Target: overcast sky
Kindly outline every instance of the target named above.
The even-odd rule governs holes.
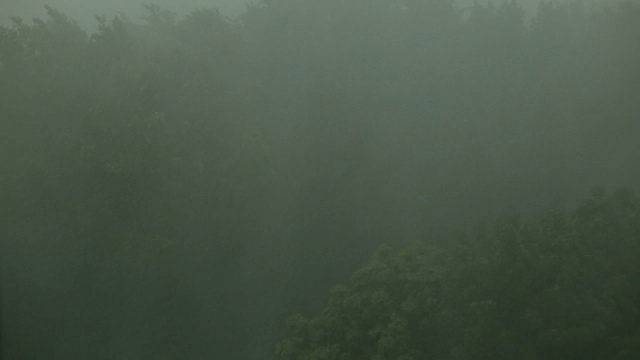
[[[8,24],[10,16],[18,16],[29,20],[35,17],[43,17],[45,13],[44,6],[49,5],[64,12],[71,18],[78,21],[84,26],[92,26],[95,22],[95,15],[103,14],[110,16],[120,12],[127,14],[133,20],[145,13],[142,4],[154,3],[180,14],[188,13],[197,8],[207,8],[216,7],[222,12],[229,15],[236,14],[243,11],[247,3],[254,0],[0,0],[0,24]]]
[[[10,16],[16,16],[29,20],[35,17],[43,17],[45,13],[44,5],[48,4],[64,12],[71,18],[78,21],[83,27],[90,29],[96,24],[95,15],[106,15],[111,16],[120,12],[127,14],[133,20],[137,20],[145,13],[142,4],[154,3],[179,14],[186,14],[197,8],[206,8],[215,7],[227,15],[237,14],[243,11],[249,2],[259,2],[259,0],[0,0],[0,25],[10,25]],[[534,10],[541,0],[519,0],[527,10]],[[472,4],[474,0],[454,0],[459,6],[466,6]],[[493,4],[501,4],[504,0],[493,0]],[[485,3],[491,0],[475,0],[481,3]],[[595,2],[599,0],[582,0],[586,2]],[[568,0],[555,0],[556,3]]]

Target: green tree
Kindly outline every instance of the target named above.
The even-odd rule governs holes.
[[[488,228],[479,228],[468,235],[459,237],[455,246],[436,248],[417,243],[393,255],[387,249],[377,254],[368,265],[356,272],[348,283],[334,288],[325,307],[319,315],[311,318],[295,315],[289,321],[291,335],[276,346],[275,359],[484,359],[507,358],[536,359],[591,359],[608,358],[625,359],[637,353],[640,311],[638,274],[640,270],[637,259],[640,254],[640,200],[629,191],[621,190],[608,196],[598,191],[574,212],[567,214],[553,213],[528,222],[508,219]]]

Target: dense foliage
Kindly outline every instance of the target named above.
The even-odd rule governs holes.
[[[387,250],[380,251],[368,265],[357,271],[346,285],[334,287],[327,304],[318,317],[306,318],[300,315],[290,317],[291,336],[277,346],[275,359],[337,360],[360,359],[600,359],[632,360],[640,357],[640,202],[631,192],[622,190],[608,196],[599,190],[573,213],[551,213],[535,221],[522,223],[516,219],[508,219],[460,238],[454,247],[438,248],[423,242],[412,245],[394,255]]]
[[[148,6],[146,19],[97,17],[97,31],[89,34],[59,11],[49,7],[47,17],[0,28],[0,212],[4,339],[6,358],[32,359],[197,358],[251,359],[268,357],[288,313],[318,311],[328,288],[361,266],[378,244],[400,245],[417,238],[439,239],[451,230],[508,213],[534,214],[567,207],[593,186],[633,187],[640,183],[640,100],[640,10],[629,1],[590,11],[573,2],[567,5],[543,2],[535,14],[525,14],[515,1],[460,10],[450,0],[263,0],[233,20],[206,8],[181,18],[156,6]],[[494,311],[488,297],[473,293],[478,311]],[[469,344],[460,348],[461,357],[476,345]]]

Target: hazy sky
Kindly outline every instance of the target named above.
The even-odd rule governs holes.
[[[48,4],[64,12],[71,18],[78,21],[82,26],[90,29],[96,24],[95,15],[106,15],[111,16],[119,12],[127,14],[133,21],[145,14],[142,4],[154,3],[179,14],[186,14],[197,8],[206,8],[215,7],[225,14],[230,15],[242,12],[248,3],[256,2],[260,0],[0,0],[0,25],[10,24],[10,16],[17,16],[30,20],[34,17],[41,17],[45,14],[44,5]],[[541,0],[518,0],[528,10],[534,10]],[[461,7],[472,5],[474,0],[454,0]],[[500,4],[506,0],[475,0],[481,3],[485,3],[491,1],[495,4]],[[599,0],[582,0],[588,4]],[[567,0],[555,0],[555,2],[562,2]]]
[[[0,0],[0,24],[8,24],[10,16],[18,16],[29,20],[35,17],[41,17],[45,14],[44,5],[49,5],[64,12],[71,18],[78,21],[84,26],[92,26],[95,22],[95,16],[100,14],[111,15],[122,12],[130,16],[132,20],[136,20],[136,16],[141,16],[144,11],[142,4],[153,3],[180,14],[188,13],[197,8],[206,8],[215,7],[225,14],[230,14],[238,13],[244,10],[247,3],[253,2],[253,0]]]

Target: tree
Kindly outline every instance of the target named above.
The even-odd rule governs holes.
[[[334,287],[326,306],[318,316],[309,318],[297,314],[289,319],[291,335],[277,345],[274,359],[484,359],[507,358],[534,359],[596,359],[605,358],[626,359],[638,354],[640,327],[639,273],[640,239],[640,200],[628,190],[620,190],[608,196],[598,191],[571,214],[551,213],[536,220],[521,222],[514,218],[501,221],[486,229],[480,228],[466,236],[459,236],[455,246],[436,248],[419,242],[393,255],[387,250],[380,251],[366,266],[355,273],[347,284]]]

